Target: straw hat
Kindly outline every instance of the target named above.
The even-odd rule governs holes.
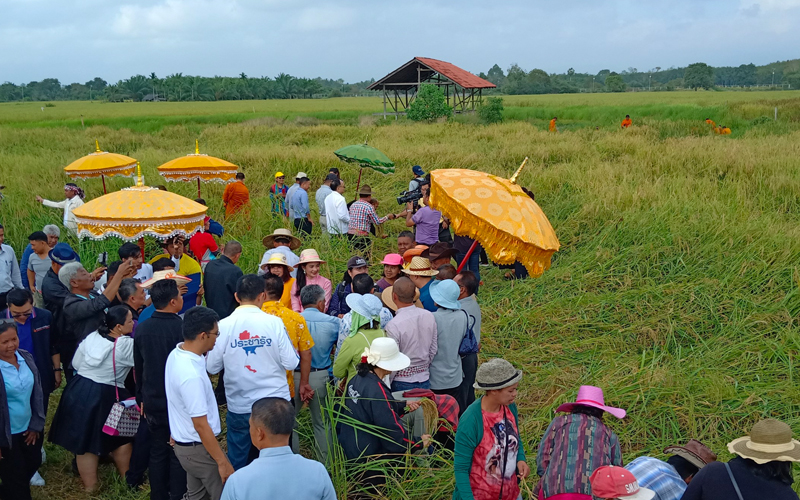
[[[475,389],[487,391],[488,390],[499,390],[513,385],[519,382],[522,377],[522,371],[514,368],[512,364],[505,360],[498,358],[494,358],[480,365],[476,373],[476,380],[473,386]]]
[[[453,279],[445,279],[447,280],[432,281],[430,287],[430,296],[436,304],[443,308],[453,310],[459,310],[462,308],[458,298],[460,291],[459,285]]]
[[[597,408],[609,413],[619,419],[626,417],[626,410],[618,408],[606,406],[604,404],[604,397],[602,388],[591,386],[581,386],[578,391],[576,402],[563,404],[556,409],[556,412],[571,412],[577,406],[587,406]]]
[[[269,249],[273,248],[274,244],[274,240],[279,237],[286,238],[290,240],[289,249],[294,250],[300,247],[302,243],[300,239],[294,236],[289,229],[281,228],[277,228],[272,234],[265,237],[262,241],[263,245]]]
[[[381,299],[386,306],[393,311],[397,311],[399,308],[393,299],[392,294],[393,290],[393,286],[389,286],[381,292]],[[419,308],[425,308],[419,299],[420,295],[419,289],[415,289],[414,305]]]
[[[286,256],[279,252],[274,252],[269,258],[266,263],[262,264],[267,266],[274,265],[280,265],[285,266],[288,270],[290,272],[294,271],[294,267],[290,266],[287,261]]]
[[[759,464],[776,461],[800,462],[800,442],[792,438],[792,430],[786,423],[773,419],[766,419],[760,421],[753,426],[749,436],[739,438],[734,440],[727,445],[729,451],[745,458],[750,459]]]
[[[178,286],[186,284],[192,281],[191,279],[178,274],[173,270],[163,270],[154,272],[153,277],[148,280],[144,281],[141,286],[146,289],[150,289],[156,282],[167,279],[171,279],[177,282]]]
[[[414,256],[408,266],[401,271],[408,275],[423,276],[433,277],[437,275],[438,271],[431,268],[430,259],[418,256]]]
[[[362,361],[365,357],[367,363],[391,372],[402,370],[410,366],[410,358],[404,354],[400,352],[397,342],[393,339],[388,337],[380,337],[373,340],[370,346],[365,349],[362,355]]]
[[[697,440],[692,439],[684,446],[674,445],[664,449],[664,454],[671,454],[679,456],[683,458],[699,469],[701,469],[706,465],[717,460],[717,457],[712,450]]]
[[[301,252],[299,262],[297,263],[298,265],[315,262],[321,263],[325,263],[327,262],[321,259],[318,253],[315,249],[306,249]]]

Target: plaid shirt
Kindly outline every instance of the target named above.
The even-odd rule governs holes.
[[[688,486],[672,465],[654,458],[644,456],[635,459],[624,467],[631,472],[638,481],[640,486],[653,490],[656,494],[654,500],[680,500]]]
[[[374,208],[370,203],[363,201],[357,201],[351,205],[349,212],[350,220],[348,233],[359,235],[368,235],[370,230],[370,224],[380,225],[386,221],[388,217],[379,218]]]
[[[408,398],[428,398],[433,400],[436,404],[440,420],[445,421],[440,423],[439,430],[449,432],[448,424],[452,427],[452,431],[455,432],[458,426],[459,406],[454,397],[447,395],[440,395],[434,394],[431,390],[423,389],[414,389],[403,392],[403,397]]]

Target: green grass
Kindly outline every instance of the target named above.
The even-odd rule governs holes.
[[[473,168],[509,177],[526,155],[531,160],[518,181],[534,191],[563,245],[543,277],[523,282],[503,282],[499,270],[483,268],[485,285],[480,292],[484,323],[482,359],[504,356],[525,371],[519,398],[522,437],[531,465],[540,438],[557,405],[574,398],[578,384],[602,385],[609,404],[629,409],[628,419],[608,422],[619,435],[626,461],[645,453],[660,457],[663,447],[695,436],[727,460],[726,442],[745,434],[756,420],[768,416],[785,420],[800,434],[799,391],[794,379],[800,308],[800,173],[796,92],[683,92],[643,94],[508,97],[507,112],[543,113],[491,126],[478,126],[465,117],[450,123],[422,125],[360,117],[349,122],[277,120],[265,115],[252,122],[228,123],[219,115],[244,114],[249,103],[174,103],[174,115],[206,117],[210,122],[172,123],[167,113],[162,126],[126,127],[140,119],[152,120],[163,104],[55,103],[58,120],[75,120],[69,114],[100,108],[94,119],[118,120],[124,126],[16,126],[31,119],[5,112],[16,105],[0,105],[0,183],[8,186],[0,215],[9,242],[20,251],[27,235],[45,223],[61,220],[59,212],[36,205],[33,195],[59,198],[64,180],[61,167],[91,150],[95,137],[107,149],[139,158],[149,183],[163,183],[154,169],[161,163],[192,151],[193,140],[199,138],[202,151],[234,161],[245,170],[253,201],[253,220],[227,224],[227,234],[244,242],[243,270],[254,271],[263,250],[259,240],[281,223],[269,215],[268,185],[275,171],[306,171],[317,183],[330,166],[339,166],[352,194],[358,171],[335,160],[334,149],[368,139],[397,163],[398,173],[389,177],[365,170],[364,178],[382,202],[379,213],[397,210],[393,197],[406,186],[411,166]],[[429,468],[412,461],[388,494],[389,498],[447,498],[453,481],[446,457],[434,457]],[[71,473],[67,455],[48,444],[47,487],[36,491],[36,498],[86,499]],[[346,112],[368,115],[380,104],[374,98],[258,103],[281,106],[281,113]],[[337,280],[349,254],[316,235],[309,242],[328,262],[322,273]],[[109,466],[103,466],[103,489],[95,498],[147,498],[146,492],[127,497]],[[709,135],[702,118],[729,119],[735,130],[731,138]],[[202,186],[213,217],[221,219],[221,185]],[[115,249],[117,241],[79,243],[81,255],[90,262],[101,248]],[[544,133],[542,126],[550,113],[559,115],[563,134]],[[347,476],[337,463],[333,477],[340,495],[347,489]],[[616,127],[626,112],[634,117],[635,128],[623,132]],[[82,182],[90,199],[101,194],[100,181]],[[752,122],[779,105],[779,122]],[[170,190],[194,197],[193,184],[169,184]],[[376,256],[393,249],[394,238],[376,243]],[[111,190],[130,185],[130,179],[111,179]],[[391,221],[388,232],[396,236],[403,224]]]

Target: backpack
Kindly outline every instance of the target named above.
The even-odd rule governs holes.
[[[459,354],[462,355],[477,354],[479,351],[479,344],[475,336],[474,330],[474,326],[476,322],[476,318],[470,315],[466,311],[462,310],[467,317],[467,329],[459,347]],[[470,319],[472,319],[472,325],[470,325]]]

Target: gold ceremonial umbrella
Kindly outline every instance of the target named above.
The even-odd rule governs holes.
[[[164,239],[179,234],[188,237],[202,228],[207,207],[177,194],[142,185],[140,176],[136,186],[108,194],[92,200],[77,208],[73,212],[77,220],[78,228],[78,236],[99,240],[115,236],[127,241],[139,240],[146,235]]]
[[[159,173],[168,181],[186,181],[197,180],[198,197],[201,197],[200,184],[201,180],[205,182],[217,182],[226,183],[234,180],[238,167],[230,162],[211,156],[199,153],[199,141],[196,140],[196,146],[195,153],[174,159],[158,167]]]
[[[560,244],[548,219],[537,203],[516,184],[516,178],[527,161],[527,157],[512,178],[507,179],[477,171],[464,169],[444,169],[431,171],[431,206],[448,217],[456,234],[471,237],[482,245],[491,259],[500,264],[512,264],[519,260],[533,277],[537,277],[550,267],[552,254],[560,249]],[[469,254],[462,261],[468,260]]]
[[[96,140],[96,151],[76,160],[63,169],[69,177],[73,179],[85,179],[101,177],[103,182],[104,194],[106,193],[105,176],[122,176],[133,177],[138,160],[124,155],[106,152],[100,150],[98,141]]]

